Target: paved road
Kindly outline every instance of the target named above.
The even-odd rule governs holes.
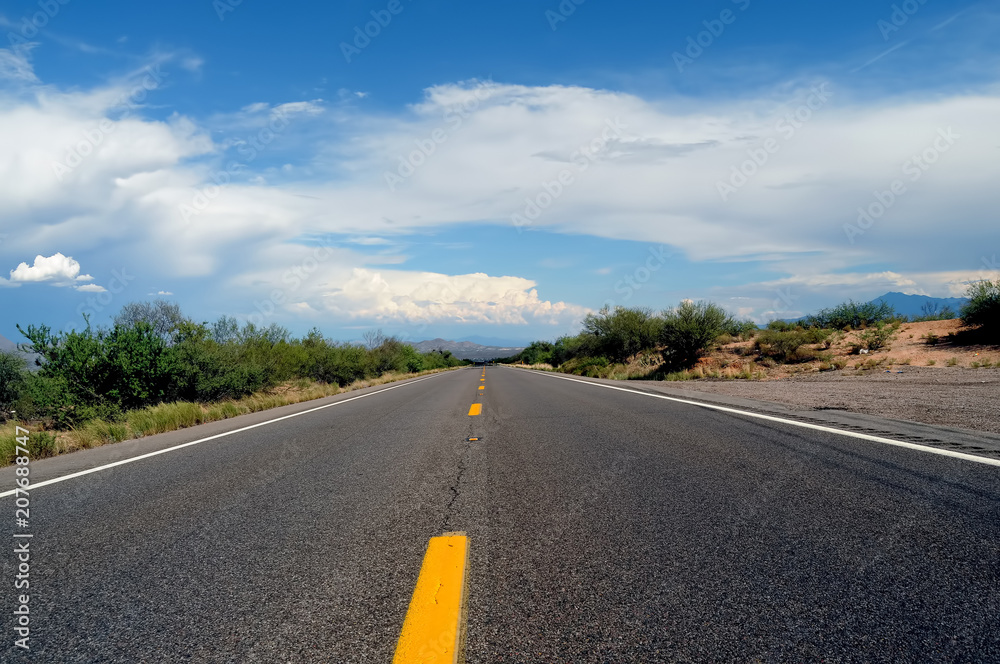
[[[12,647],[13,554],[3,555],[4,662],[390,662],[429,536],[462,529],[470,535],[468,662],[1000,661],[1000,468],[586,385],[523,370],[490,367],[481,392],[479,370],[463,369],[294,418],[35,490],[32,494],[32,650],[27,656]],[[32,464],[35,481],[100,461],[104,448]],[[143,441],[146,446],[189,440],[242,423],[235,420]],[[470,403],[483,403],[483,415],[469,417]],[[10,471],[1,471],[2,490],[11,487]],[[14,517],[12,498],[0,502]]]

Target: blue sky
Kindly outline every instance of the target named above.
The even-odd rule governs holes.
[[[233,0],[138,3],[45,0],[4,4],[0,16],[0,301],[0,334],[18,341],[15,323],[45,323],[58,328],[105,322],[126,302],[163,297],[200,321],[227,315],[302,332],[316,325],[334,339],[356,339],[375,326],[409,339],[485,337],[523,341],[573,332],[586,312],[617,304],[663,309],[685,298],[710,299],[757,321],[796,316],[849,298],[868,299],[890,290],[941,296],[961,295],[968,280],[997,276],[998,45],[1000,3],[920,2],[766,3],[756,0],[686,3],[516,2],[490,5],[412,0],[277,5]]]

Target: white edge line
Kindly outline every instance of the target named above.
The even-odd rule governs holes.
[[[30,484],[27,490],[33,489],[65,481],[89,474],[138,461],[180,449],[242,432],[277,422],[307,414],[385,392],[402,387],[412,385],[442,375],[438,374],[408,381],[380,390],[356,396],[284,416],[192,441],[122,460],[35,483]],[[0,493],[0,498],[14,495],[18,489],[14,489]]]
[[[733,408],[646,392],[599,383],[595,383],[553,374],[549,372],[526,369],[542,375],[578,383],[615,390],[702,407],[714,410],[782,423],[804,428],[812,429],[919,451],[971,461],[987,465],[1000,466],[1000,460],[896,440],[792,420]]]

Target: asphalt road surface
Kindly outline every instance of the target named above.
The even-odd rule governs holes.
[[[324,404],[371,396],[31,490],[30,652],[14,647],[14,538],[2,547],[4,636],[0,657],[4,662],[390,662],[429,537],[452,530],[469,533],[467,662],[1000,662],[1000,467],[597,387],[524,370],[490,367],[482,384],[480,369],[465,369],[324,400]],[[31,464],[34,482],[314,407],[311,403]],[[13,469],[2,470],[0,490],[13,488]],[[14,497],[0,502],[13,524]],[[468,416],[473,403],[483,404],[482,415]]]

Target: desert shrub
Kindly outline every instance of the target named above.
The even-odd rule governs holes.
[[[12,410],[24,394],[26,379],[26,360],[21,356],[15,353],[0,352],[0,421],[6,419],[7,413]]]
[[[853,329],[870,326],[880,322],[888,322],[895,319],[896,315],[891,305],[883,301],[860,303],[851,300],[830,308],[826,308],[813,315],[806,317],[803,321],[805,327],[832,328],[842,330],[849,328]]]
[[[559,367],[560,371],[572,374],[589,377],[601,377],[611,364],[607,358],[602,356],[596,357],[585,356],[572,359],[565,363]]]
[[[1000,336],[1000,278],[994,281],[986,280],[975,282],[969,285],[966,295],[970,301],[962,308],[961,315],[962,323],[969,327],[978,328],[985,333],[991,336]]]
[[[586,348],[586,340],[583,334],[572,336],[564,336],[557,339],[553,344],[550,361],[553,366],[558,366],[573,358],[582,354]]]
[[[730,324],[725,328],[725,333],[745,341],[751,339],[759,332],[759,328],[757,324],[749,319],[739,320],[731,319]]]
[[[934,345],[938,344],[939,340],[939,336],[932,332],[928,333],[924,336],[924,340],[927,345]]]
[[[756,337],[755,347],[763,358],[768,358],[778,363],[787,363],[807,361],[814,358],[814,353],[801,347],[812,342],[812,336],[806,330],[796,329],[784,331],[773,329],[767,329]]]
[[[531,343],[528,347],[524,348],[518,356],[518,360],[528,364],[552,363],[552,359],[554,344],[544,341],[536,341]]]
[[[941,307],[938,303],[926,302],[921,306],[921,315],[910,317],[910,322],[922,322],[944,320],[949,320],[957,317],[956,313],[950,306]]]
[[[584,344],[589,355],[604,356],[616,362],[624,362],[632,356],[640,352],[654,347],[657,343],[662,322],[647,309],[638,308],[632,309],[618,306],[613,309],[605,308],[596,314],[588,314],[583,321]]]
[[[860,333],[856,341],[852,343],[852,351],[856,353],[863,349],[867,349],[873,351],[886,348],[896,333],[898,326],[887,325],[884,323],[880,322]]]
[[[716,339],[732,325],[732,318],[720,307],[712,303],[703,301],[695,303],[688,300],[681,303],[678,307],[664,312],[660,329],[660,341],[664,347],[663,353],[664,363],[668,370],[674,371],[692,367],[711,346]]]
[[[775,320],[768,322],[765,329],[784,332],[803,328],[799,323],[781,320]]]
[[[248,352],[239,342],[218,343],[204,327],[192,327],[172,348],[174,372],[174,381],[171,398],[189,401],[213,401],[226,398],[236,398],[248,395],[268,385],[270,381],[267,369],[259,360],[259,349],[255,352]]]
[[[171,358],[165,341],[147,323],[141,322],[129,327],[116,326],[109,330],[94,330],[89,326],[82,332],[54,333],[46,326],[30,326],[21,332],[28,338],[32,350],[42,356],[38,375],[28,382],[34,408],[63,428],[96,417],[113,421],[118,420],[124,410],[159,402],[168,394],[173,377]]]
[[[370,351],[371,357],[371,374],[376,377],[388,372],[404,373],[416,372],[422,369],[423,363],[419,353],[411,346],[402,342],[394,337],[387,337],[378,346]]]

